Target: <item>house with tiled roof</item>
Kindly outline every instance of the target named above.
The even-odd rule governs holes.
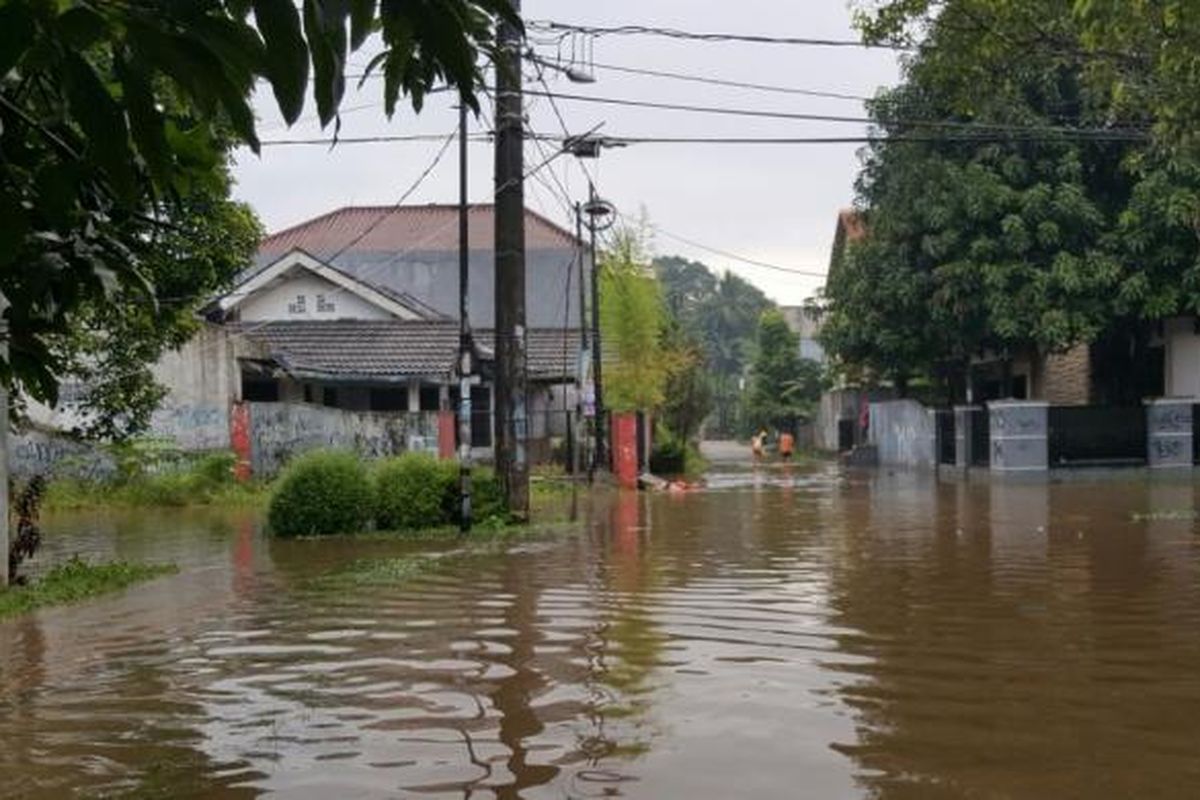
[[[374,455],[415,447],[454,452],[453,409],[458,408],[459,288],[458,206],[447,205],[341,208],[264,238],[254,262],[227,292],[203,309],[204,324],[193,340],[155,365],[156,377],[169,391],[151,425],[152,433],[175,440],[184,449],[236,448],[248,434],[255,464],[274,471],[293,450],[314,446],[354,447]],[[575,410],[583,288],[590,285],[590,259],[572,234],[537,213],[525,211],[527,320],[528,430],[531,458],[548,452],[567,429],[567,412]],[[483,458],[492,444],[494,348],[494,206],[478,204],[469,211],[469,314],[480,381],[472,390],[472,439]]]

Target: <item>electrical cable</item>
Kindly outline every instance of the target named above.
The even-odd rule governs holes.
[[[803,37],[786,37],[731,33],[699,33],[670,28],[638,25],[610,26],[589,26],[558,22],[551,20],[525,20],[527,30],[540,31],[557,34],[564,38],[572,34],[581,34],[596,37],[615,35],[651,35],[677,39],[700,41],[810,46],[821,47],[840,47],[908,51],[914,48],[907,46],[883,43],[867,43],[860,40],[846,40]]]

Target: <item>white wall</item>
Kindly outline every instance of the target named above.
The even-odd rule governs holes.
[[[1177,318],[1166,321],[1164,325],[1164,334],[1166,350],[1166,395],[1177,397],[1200,397],[1200,336],[1196,336],[1193,318]]]
[[[238,311],[242,321],[347,319],[368,320],[384,320],[393,318],[391,314],[348,291],[322,278],[307,272],[301,272],[269,286],[245,299]],[[300,296],[304,296],[304,313],[298,313],[290,308]],[[332,310],[318,310],[318,295],[334,305]]]

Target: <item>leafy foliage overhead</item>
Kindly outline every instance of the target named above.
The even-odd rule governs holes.
[[[1110,3],[1024,2],[893,0],[859,17],[866,38],[916,45],[904,68],[904,84],[877,97],[869,111],[881,136],[865,150],[856,192],[870,232],[831,271],[824,298],[823,342],[843,367],[905,382],[911,375],[953,379],[975,355],[1055,352],[1170,315],[1200,311],[1200,267],[1197,263],[1200,171],[1177,139],[1132,135],[1119,140],[1094,131],[1161,132],[1165,106],[1129,99],[1129,84],[1138,75],[1155,86],[1167,76],[1118,37],[1102,42],[1120,16]],[[899,138],[924,120],[951,120],[990,134],[918,141]],[[1127,44],[1150,44],[1153,34],[1140,28]],[[1169,39],[1187,26],[1167,24],[1157,32]]]
[[[162,297],[153,263],[163,241],[189,225],[187,204],[196,198],[227,199],[226,158],[233,144],[259,145],[250,99],[260,80],[269,85],[287,122],[297,121],[311,92],[322,125],[333,123],[344,92],[348,54],[376,35],[381,49],[364,72],[383,74],[383,104],[390,115],[403,94],[418,111],[427,93],[445,82],[476,109],[480,56],[494,51],[493,32],[498,19],[520,25],[507,0],[302,0],[299,9],[292,0],[131,0],[127,2],[11,0],[0,5],[0,219],[0,290],[8,301],[9,357],[0,366],[0,379],[19,394],[54,403],[62,373],[72,366],[62,353],[62,339],[78,332],[81,322],[124,304],[157,305]]]

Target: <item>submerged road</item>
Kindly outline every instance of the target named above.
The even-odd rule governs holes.
[[[179,562],[181,573],[112,597],[0,623],[0,797],[282,797],[991,798],[1159,798],[1192,796],[1200,778],[1200,549],[1195,531],[1196,487],[1190,480],[1150,480],[1142,473],[1065,483],[949,482],[912,474],[843,473],[831,464],[747,468],[733,445],[705,449],[715,468],[709,490],[679,495],[622,493],[590,508],[583,532],[437,560],[427,572],[388,584],[328,585],[320,579],[351,561],[413,552],[411,546],[375,541],[277,542],[264,537],[253,512],[59,516],[47,520],[50,551]]]

